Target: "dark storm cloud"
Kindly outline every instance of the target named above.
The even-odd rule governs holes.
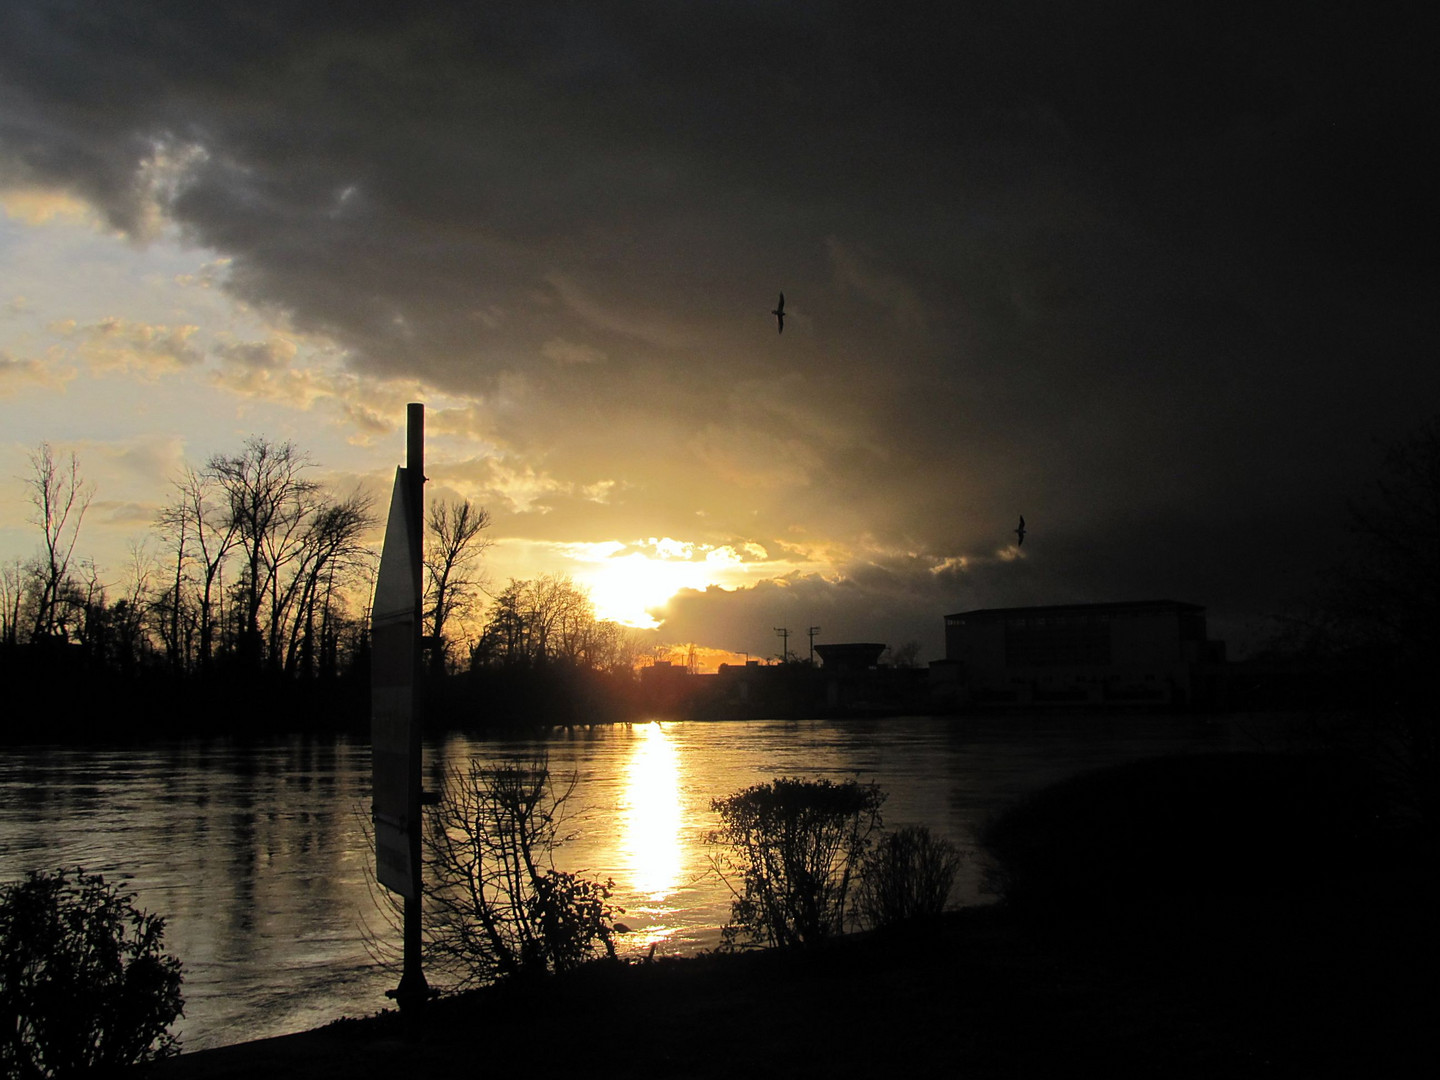
[[[62,186],[94,201],[117,227],[140,235],[160,213],[233,259],[230,289],[339,340],[362,371],[413,374],[488,402],[486,438],[583,493],[545,507],[544,534],[579,539],[692,534],[845,546],[841,584],[810,578],[789,587],[832,596],[857,619],[936,619],[951,607],[1168,595],[1240,614],[1269,609],[1332,544],[1344,496],[1371,463],[1370,440],[1430,412],[1435,398],[1436,294],[1428,222],[1437,97],[1427,27],[1398,8],[1248,4],[433,4],[373,12],[356,5],[113,3],[12,3],[0,15],[0,179]],[[998,559],[1019,512],[1033,523],[1024,561]],[[766,314],[780,288],[788,295],[784,336]],[[762,590],[712,604],[765,606]],[[943,588],[933,568],[967,563]]]

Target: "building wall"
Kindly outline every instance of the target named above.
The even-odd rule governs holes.
[[[1215,681],[1202,675],[1216,653],[1216,643],[1207,642],[1203,607],[1169,601],[981,610],[946,617],[947,664],[953,667],[961,698],[975,704],[1101,704],[1106,703],[1167,704],[1196,702],[1197,689],[1211,687]]]

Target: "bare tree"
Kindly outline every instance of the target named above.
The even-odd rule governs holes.
[[[94,494],[94,488],[83,481],[76,456],[71,452],[67,465],[57,465],[49,442],[42,442],[29,458],[33,470],[27,481],[34,513],[31,520],[41,528],[44,540],[44,551],[36,568],[38,591],[31,638],[45,638],[63,634],[61,611],[64,589],[83,517]]]
[[[337,497],[303,474],[313,463],[290,443],[275,444],[262,437],[251,437],[239,453],[213,455],[202,470],[187,469],[175,483],[171,501],[158,513],[154,528],[166,543],[166,585],[151,604],[154,632],[163,640],[171,667],[209,669],[215,653],[230,644],[244,664],[302,676],[336,671],[342,637],[351,631],[346,592],[361,580],[374,557],[361,539],[375,521],[371,497],[359,491]]]
[[[525,605],[526,582],[511,579],[506,588],[494,596],[480,639],[472,650],[472,667],[493,664],[510,667],[531,664],[534,660],[530,646],[530,634]]]
[[[556,662],[615,675],[633,675],[637,662],[648,650],[647,634],[597,617],[588,592],[567,576],[551,574],[532,579],[511,579],[505,588],[494,596],[479,639],[471,649],[471,666],[534,667]]]
[[[188,669],[190,658],[187,635],[182,635],[181,628],[186,621],[185,571],[191,556],[190,548],[191,516],[187,502],[183,498],[163,508],[157,516],[154,527],[163,539],[174,546],[174,569],[173,578],[166,590],[151,601],[158,618],[158,626],[164,643],[167,661],[172,670],[178,671]]]
[[[15,558],[0,567],[0,645],[18,645],[23,605],[26,597],[24,564],[19,558]]]
[[[564,830],[576,778],[572,776],[557,785],[543,757],[533,762],[486,765],[472,761],[467,771],[451,773],[425,831],[427,866],[427,954],[432,967],[457,988],[530,973],[570,970],[594,956],[615,955],[610,891],[613,883],[593,881],[555,868],[554,851],[569,838]]]
[[[61,586],[58,607],[58,636],[67,639],[74,638],[92,658],[100,655],[104,647],[108,601],[106,587],[100,579],[98,568],[92,559],[86,558],[79,561],[76,567],[78,574],[67,575]]]
[[[288,673],[310,675],[315,673],[316,620],[318,614],[322,623],[327,622],[337,580],[357,568],[364,557],[363,535],[375,522],[371,497],[358,490],[337,501],[326,501],[316,508],[307,523],[294,569],[284,590],[290,625],[284,668]]]
[[[1386,448],[1380,475],[1363,497],[1349,505],[1355,551],[1331,573],[1327,602],[1349,644],[1418,671],[1428,670],[1440,648],[1440,634],[1434,615],[1440,607],[1440,420],[1438,416]]]
[[[587,592],[567,576],[550,574],[534,579],[512,580],[502,592],[496,595],[476,655],[480,662],[533,666],[558,661],[586,665],[594,650],[596,622],[593,605]]]
[[[595,624],[594,608],[587,591],[574,583],[568,575],[547,574],[533,581],[529,591],[530,613],[541,654],[544,659],[582,662]]]
[[[445,632],[452,619],[464,619],[472,610],[478,593],[484,586],[484,575],[475,564],[494,541],[480,535],[491,523],[487,511],[465,499],[452,502],[438,501],[430,504],[426,519],[429,541],[424,561],[426,572],[425,607],[428,633],[432,640],[431,663],[434,674],[442,674],[447,663],[450,646]]]
[[[315,509],[319,484],[302,475],[313,463],[289,441],[277,445],[258,435],[247,440],[241,453],[231,456],[215,454],[207,461],[206,472],[222,491],[228,510],[227,524],[232,527],[244,564],[240,595],[243,603],[240,650],[244,661],[258,666],[263,652],[271,666],[279,667],[281,656],[280,634],[288,593],[281,588],[284,568],[302,555],[307,518]],[[260,615],[267,606],[266,634],[261,630]]]
[[[1421,821],[1433,832],[1440,829],[1440,726],[1433,720],[1433,671],[1440,647],[1436,613],[1440,608],[1440,416],[1386,447],[1379,477],[1361,499],[1350,504],[1354,549],[1330,573],[1304,629],[1310,647],[1328,662],[1364,672],[1371,685],[1384,687],[1363,710],[1390,772]]]
[[[129,549],[129,558],[122,583],[123,595],[106,613],[109,659],[122,670],[130,671],[146,658],[153,646],[150,617],[155,563],[152,543],[145,540],[131,542]]]
[[[216,506],[217,478],[211,474],[188,469],[176,485],[176,500],[161,516],[170,515],[172,529],[180,546],[184,547],[187,531],[184,523],[188,522],[189,555],[194,556],[196,572],[196,599],[198,623],[198,661],[202,670],[208,668],[213,656],[215,628],[218,621],[216,607],[223,599],[221,585],[224,565],[239,542],[239,524],[227,506]],[[187,552],[177,553],[177,563],[183,562]]]
[[[638,662],[647,649],[646,633],[608,620],[595,622],[591,648],[587,657],[589,667],[616,675],[633,675]]]

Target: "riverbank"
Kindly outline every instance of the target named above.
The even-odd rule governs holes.
[[[1135,925],[1038,925],[1002,908],[968,908],[926,927],[856,936],[801,955],[771,952],[618,965],[603,964],[527,987],[494,987],[432,1005],[423,1030],[410,1035],[394,1013],[335,1023],[316,1031],[187,1054],[136,1071],[155,1080],[306,1076],[315,1078],[484,1075],[568,1078],[586,1072],[627,1077],[886,1076],[940,1068],[967,1078],[1077,1075],[1195,1077],[1400,1075],[1429,1052],[1434,997],[1417,989],[1433,979],[1435,949],[1415,934],[1425,920],[1420,905],[1406,904],[1339,924],[1319,908],[1296,910],[1271,905],[1207,923],[1179,911]]]
[[[436,1004],[421,1031],[408,1031],[394,1014],[338,1023],[314,1032],[183,1056],[148,1071],[158,1080],[252,1076],[377,1077],[483,1072],[542,1080],[593,1070],[627,1077],[886,1076],[938,1070],[969,1078],[1051,1076],[1236,1077],[1403,1076],[1431,1055],[1437,890],[1435,847],[1429,833],[1397,816],[1372,774],[1346,755],[1208,753],[1151,758],[1076,775],[1016,803],[984,837],[1003,874],[1005,905],[961,909],[929,924],[847,937],[805,952],[767,952],[629,964],[602,964],[524,987],[496,987]]]

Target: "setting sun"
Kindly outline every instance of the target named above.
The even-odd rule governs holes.
[[[571,547],[569,554],[581,565],[574,573],[575,580],[588,589],[598,617],[630,626],[651,629],[661,624],[649,611],[662,606],[681,589],[703,589],[715,585],[733,587],[743,581],[744,573],[741,556],[729,548],[704,548],[667,538],[626,545],[618,542]]]
[[[697,581],[696,567],[689,563],[652,559],[637,552],[608,560],[581,576],[590,591],[598,616],[631,626],[653,628],[659,623],[647,610],[661,605],[680,589],[686,587],[703,587],[706,582]]]

